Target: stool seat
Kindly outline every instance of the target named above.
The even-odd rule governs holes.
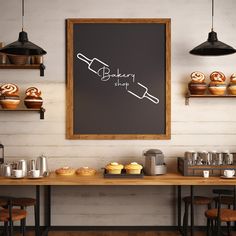
[[[220,213],[220,220],[226,222],[236,221],[236,211],[234,210],[229,209],[221,208]],[[216,219],[217,217],[218,211],[219,210],[215,208],[213,209],[208,210],[205,212],[205,216],[212,219]]]
[[[12,200],[12,205],[15,206],[25,207],[32,206],[36,205],[36,199],[32,198],[16,198]]]
[[[27,214],[28,213],[24,210],[18,209],[12,209],[12,221],[18,221],[23,219],[26,218]],[[9,211],[8,209],[2,209],[4,210],[0,210],[0,221],[4,221],[5,222],[10,220]]]
[[[222,196],[221,199],[221,204],[226,205],[233,205],[234,203],[234,197],[230,196]],[[220,200],[218,199],[220,198],[216,197],[213,199],[217,202]]]
[[[212,203],[213,199],[208,197],[200,196],[194,196],[193,203],[193,204],[198,205],[207,205],[211,203]],[[183,201],[190,204],[191,202],[191,197],[189,196],[185,197],[184,196]]]
[[[6,202],[8,201],[0,198],[0,206],[3,207],[7,205],[8,203]]]

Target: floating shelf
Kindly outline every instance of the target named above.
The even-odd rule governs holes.
[[[193,95],[188,92],[187,92],[185,96],[185,105],[189,105],[189,99],[192,98],[236,98],[236,95],[227,95],[229,94],[223,95],[213,95],[209,94],[199,95]]]
[[[0,69],[39,69],[40,71],[40,76],[44,76],[44,72],[45,68],[46,68],[44,64],[27,64],[23,65],[9,64],[0,64]]]
[[[40,116],[40,119],[44,119],[44,114],[46,110],[43,108],[37,109],[24,108],[20,109],[0,109],[1,112],[10,112],[8,111],[15,112],[39,112]]]

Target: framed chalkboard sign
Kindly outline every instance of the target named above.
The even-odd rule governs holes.
[[[170,47],[170,19],[67,19],[67,122],[66,135],[68,139],[170,139]]]

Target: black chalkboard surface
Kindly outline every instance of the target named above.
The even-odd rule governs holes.
[[[170,19],[67,19],[67,138],[74,139],[169,139],[170,135]]]

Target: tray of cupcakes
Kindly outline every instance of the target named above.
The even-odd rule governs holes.
[[[107,164],[104,169],[104,178],[143,178],[144,174],[143,170],[143,166],[139,164],[136,162],[131,162],[131,163],[126,165],[120,164],[116,162],[112,162],[108,164]]]
[[[226,77],[223,73],[219,71],[215,71],[211,73],[209,77],[210,81],[207,85],[206,81],[206,77],[202,72],[196,71],[192,73],[191,72],[190,78],[191,76],[191,80],[188,85],[188,88],[190,95],[208,95],[219,96],[236,95],[236,73],[234,73],[230,76],[228,85],[226,82]]]

